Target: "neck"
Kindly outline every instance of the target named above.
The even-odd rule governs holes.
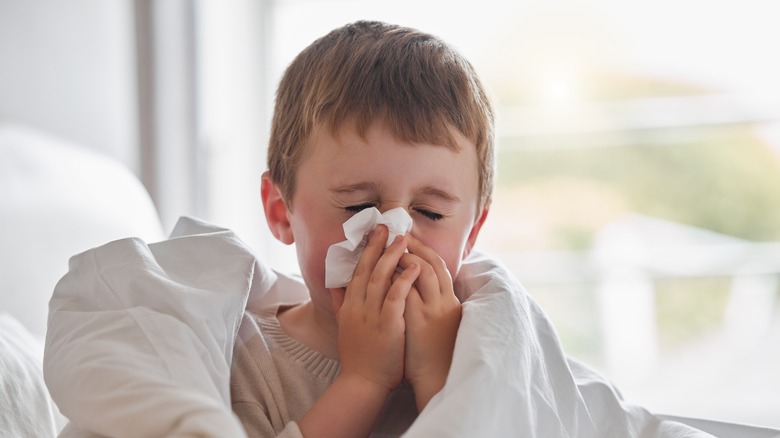
[[[315,300],[310,300],[302,304],[289,309],[279,314],[278,316],[282,329],[291,337],[331,359],[338,359],[338,327],[336,319],[331,310]]]

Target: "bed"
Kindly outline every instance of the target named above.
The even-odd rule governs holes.
[[[0,397],[0,436],[56,436],[68,423],[50,397],[42,378],[42,355],[49,300],[55,285],[67,270],[66,260],[73,255],[110,241],[134,235],[146,242],[156,242],[165,238],[155,210],[144,188],[131,173],[114,161],[25,127],[0,125],[0,217],[2,224],[0,231],[3,253],[0,300],[0,376],[2,383]],[[760,438],[779,438],[780,431],[730,423],[665,415],[657,415],[662,419],[691,426],[719,437]],[[67,436],[83,436],[71,429],[65,428]],[[224,393],[213,396],[224,402]]]
[[[51,403],[41,377],[41,359],[48,312],[48,303],[57,280],[66,272],[69,257],[99,244],[131,235],[157,241],[164,235],[154,207],[145,189],[131,172],[116,161],[21,124],[0,123],[0,258],[0,358],[0,436],[19,437],[40,437],[51,436],[64,425],[64,420]]]

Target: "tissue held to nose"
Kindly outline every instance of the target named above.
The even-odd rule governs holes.
[[[365,246],[364,237],[378,225],[382,224],[387,226],[389,232],[386,247],[392,243],[397,235],[405,235],[411,230],[413,222],[407,211],[401,207],[386,211],[383,215],[377,208],[373,207],[361,211],[346,221],[343,225],[346,240],[330,246],[326,256],[325,287],[330,288],[345,287],[351,279],[353,273]]]

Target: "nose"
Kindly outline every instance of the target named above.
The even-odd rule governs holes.
[[[407,209],[397,203],[382,203],[382,205],[377,207],[377,208],[383,216],[385,220],[391,228],[395,229],[400,233],[407,229],[414,230],[414,220]]]
[[[398,208],[401,208],[408,212],[408,207],[403,202],[397,201],[384,201],[380,204],[375,207],[383,214],[388,211]]]

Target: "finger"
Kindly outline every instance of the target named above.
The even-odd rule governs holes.
[[[404,253],[398,264],[403,268],[415,264],[420,265],[420,273],[415,281],[415,285],[423,302],[431,302],[441,296],[439,280],[433,267],[426,261],[417,255],[409,253]]]
[[[447,293],[453,290],[453,283],[452,278],[444,260],[431,248],[410,234],[407,235],[408,241],[408,249],[410,253],[417,255],[427,262],[433,268],[439,283],[440,293]]]
[[[351,280],[347,287],[348,291],[352,298],[361,301],[365,301],[367,287],[372,273],[377,262],[382,254],[387,237],[388,230],[385,225],[378,226],[369,234],[366,246],[358,261]]]
[[[329,289],[331,300],[331,304],[332,310],[334,315],[338,315],[339,312],[344,302],[346,292],[346,288],[335,288],[333,289]]]
[[[382,313],[390,320],[403,317],[407,300],[414,283],[420,272],[419,264],[412,264],[404,269],[393,284],[390,287],[383,302]]]
[[[404,236],[398,235],[381,256],[375,265],[367,287],[366,304],[374,307],[377,311],[381,310],[384,301],[392,283],[392,278],[395,273],[401,257],[405,252],[406,248],[406,241]]]
[[[410,318],[416,318],[419,314],[421,307],[424,303],[418,289],[416,287],[412,286],[407,296],[405,304],[404,314],[404,318],[408,320]],[[407,328],[407,334],[410,332]]]

